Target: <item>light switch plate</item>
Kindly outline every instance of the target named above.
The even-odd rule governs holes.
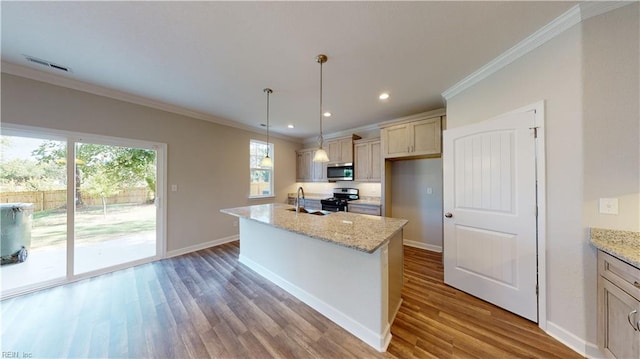
[[[618,198],[600,198],[599,201],[599,212],[602,214],[607,214],[618,215],[619,211],[618,210]]]
[[[176,192],[178,190],[178,186],[176,184],[172,184],[174,185],[171,185],[171,190],[172,192]]]

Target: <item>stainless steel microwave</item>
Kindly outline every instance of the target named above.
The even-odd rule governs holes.
[[[328,181],[353,181],[354,170],[353,163],[346,163],[342,164],[331,164],[327,165],[327,177]]]

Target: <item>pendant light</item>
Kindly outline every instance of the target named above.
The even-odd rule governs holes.
[[[326,55],[322,54],[316,56],[316,60],[320,65],[320,126],[319,147],[316,151],[312,162],[329,162],[329,159],[327,153],[323,148],[322,118],[323,117],[322,100],[322,88],[323,90],[322,81],[322,69],[323,63],[327,62],[328,59]]]
[[[271,88],[266,88],[262,90],[265,92],[267,96],[267,107],[266,116],[267,122],[266,120],[267,136],[267,149],[266,156],[261,160],[260,165],[262,167],[272,167],[273,165],[272,159],[269,156],[269,147],[270,149],[269,140],[269,97],[272,92],[273,92]]]

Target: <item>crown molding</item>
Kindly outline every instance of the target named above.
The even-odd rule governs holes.
[[[592,17],[600,15],[619,8],[636,2],[638,1],[584,1],[579,4],[581,12],[582,21],[586,20]]]
[[[517,44],[482,67],[449,88],[441,94],[445,102],[449,99],[455,96],[508,65],[541,45],[554,38],[573,26],[592,17],[602,14],[633,3],[638,1],[583,1],[573,7]]]
[[[455,96],[496,72],[553,38],[557,36],[569,28],[581,22],[580,5],[575,5],[567,11],[520,42],[485,65],[460,81],[442,93],[445,102],[449,99]]]
[[[329,140],[337,138],[342,137],[348,136],[358,132],[365,132],[374,130],[378,130],[379,128],[377,124],[372,124],[350,129],[340,131],[331,133],[327,135],[323,135],[323,140]],[[313,136],[315,137],[310,137],[303,140],[303,144],[307,145],[318,141],[318,136]]]
[[[58,75],[11,63],[2,61],[1,64],[1,72],[16,76],[50,84],[92,94],[143,106],[184,116],[210,122],[259,134],[263,134],[265,130],[261,128],[257,128],[220,118],[200,112],[154,100],[144,97],[92,84]],[[270,136],[297,143],[300,143],[302,139],[271,132]]]

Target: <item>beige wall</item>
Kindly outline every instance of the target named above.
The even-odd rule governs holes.
[[[592,18],[583,23],[583,35],[586,40],[583,46],[584,59],[583,63],[584,83],[583,97],[584,119],[584,218],[586,227],[596,227],[640,231],[640,146],[639,73],[640,65],[638,57],[639,49],[639,28],[640,8],[637,4],[623,8],[609,14]],[[600,214],[598,208],[598,198],[619,198],[619,215]]]
[[[442,159],[437,159],[427,159],[400,161],[392,162],[392,194],[391,206],[392,216],[409,220],[403,231],[403,236],[410,244],[433,250],[442,251],[443,221],[443,210]],[[427,188],[431,188],[432,194],[427,194]]]
[[[222,208],[270,202],[274,199],[249,200],[249,171],[248,164],[250,139],[265,140],[265,135],[258,134],[129,103],[2,73],[2,121],[8,123],[166,143],[168,148],[167,161],[167,185],[178,184],[178,192],[167,192],[167,251],[173,251],[237,234],[239,229],[233,226],[234,218],[218,211]],[[271,137],[275,147],[275,202],[284,202],[288,192],[292,191],[295,178],[295,151],[301,145]]]
[[[541,100],[545,100],[546,122],[546,139],[547,231],[546,235],[547,251],[547,307],[548,331],[573,343],[580,351],[596,353],[596,250],[588,244],[588,226],[595,225],[611,228],[638,230],[639,186],[638,135],[638,3],[590,19],[572,28],[448,101],[447,105],[448,127],[452,128],[484,120]],[[616,217],[598,215],[594,200],[600,197],[620,197],[621,215]],[[579,348],[579,340],[587,341],[586,347]]]

